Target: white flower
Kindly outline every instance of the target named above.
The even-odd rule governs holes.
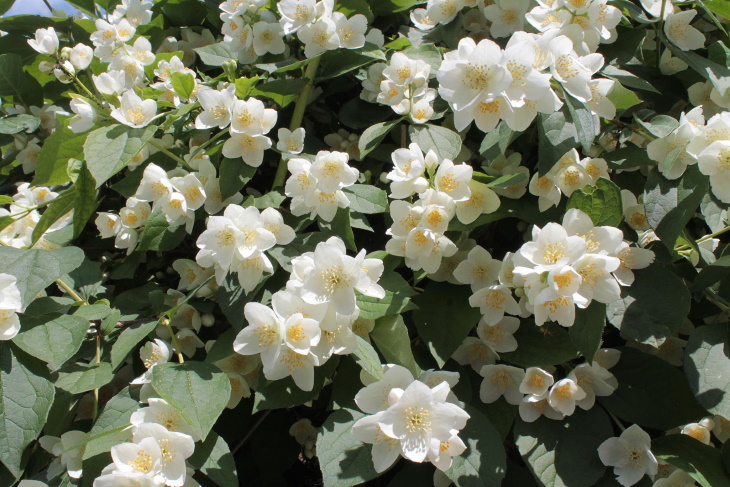
[[[35,39],[29,39],[27,42],[33,49],[42,54],[51,55],[55,55],[59,46],[59,40],[54,28],[52,26],[47,28],[41,28],[36,30],[35,35]]]
[[[653,487],[696,487],[695,480],[688,474],[682,470],[674,470],[668,477],[656,480]]]
[[[211,89],[202,89],[197,92],[198,101],[203,108],[203,112],[198,115],[195,121],[195,127],[200,130],[214,127],[225,128],[231,121],[231,113],[236,99],[235,90],[235,85],[231,84],[224,90],[219,91]]]
[[[271,368],[279,357],[283,340],[283,324],[281,318],[268,307],[256,302],[248,302],[243,309],[248,324],[236,337],[233,344],[234,350],[238,353],[244,355],[260,354],[262,362],[265,368]]]
[[[456,165],[449,159],[444,159],[439,166],[434,179],[436,189],[450,196],[455,202],[468,200],[471,195],[469,184],[472,178],[473,170],[471,166],[464,163]]]
[[[234,159],[241,157],[246,164],[252,167],[258,167],[262,164],[263,160],[264,151],[270,148],[272,144],[271,138],[261,135],[249,135],[241,133],[232,133],[230,138],[223,144],[222,152],[225,157]]]
[[[436,166],[438,162],[436,154],[431,150],[427,153],[425,157],[417,143],[411,143],[407,149],[405,148],[396,149],[391,155],[394,167],[386,176],[388,180],[392,181],[390,186],[392,198],[401,199],[406,198],[415,193],[423,193],[428,187],[428,182],[423,176],[427,166]]]
[[[478,373],[484,378],[480,387],[480,399],[485,403],[491,403],[503,396],[508,403],[515,405],[519,404],[523,397],[519,389],[520,385],[525,377],[525,371],[516,367],[500,364],[495,365],[485,365]]]
[[[588,409],[592,408],[595,402],[595,396],[599,397],[611,395],[618,388],[618,383],[614,376],[604,368],[595,362],[592,364],[585,363],[578,366],[568,374],[568,378],[572,379],[580,387],[585,391],[586,395],[584,399],[579,400],[576,404],[583,409]]]
[[[0,273],[0,340],[9,340],[15,337],[19,331],[20,327],[20,322],[17,313],[22,310],[21,297],[20,292],[16,284],[18,279],[10,274]]]
[[[298,154],[302,152],[304,145],[305,129],[300,127],[292,131],[285,128],[280,128],[278,131],[278,138],[279,140],[276,147],[281,152],[292,154]]]
[[[283,28],[277,23],[271,23],[263,21],[259,21],[253,25],[252,29],[253,35],[253,47],[256,54],[261,56],[267,53],[277,54],[281,54],[285,51],[284,34]]]
[[[637,247],[631,247],[626,243],[622,243],[616,251],[616,255],[621,261],[620,267],[613,273],[619,283],[623,286],[630,286],[634,281],[633,269],[642,269],[647,267],[655,260],[655,255],[653,251]]]
[[[156,423],[144,423],[134,427],[134,441],[140,443],[151,439],[157,442],[161,456],[159,475],[166,485],[174,487],[184,485],[186,477],[186,467],[185,460],[193,454],[195,447],[193,438],[189,435],[182,433],[168,431],[164,426]]]
[[[347,153],[339,152],[319,151],[310,169],[311,173],[317,180],[317,186],[320,191],[327,193],[332,193],[345,187],[350,186],[356,182],[360,172],[355,168],[348,166],[347,164],[349,157]]]
[[[512,336],[520,326],[520,322],[518,318],[504,316],[498,323],[490,326],[482,319],[477,326],[477,335],[495,354],[506,352],[510,352],[516,350],[518,345],[516,339]]]
[[[602,443],[598,449],[599,457],[604,465],[614,467],[614,473],[617,477],[617,481],[624,487],[628,487],[637,483],[646,473],[650,476],[656,475],[658,470],[658,463],[651,451],[651,437],[637,425],[633,425],[628,428],[618,437],[610,438]]]
[[[111,71],[105,72],[98,75],[92,75],[92,79],[96,88],[100,93],[110,95],[119,95],[124,91],[125,85],[125,71],[113,70]]]
[[[299,40],[305,43],[305,57],[310,58],[316,56],[326,51],[338,48],[341,43],[337,34],[337,26],[331,18],[325,17],[319,19],[311,24],[304,25],[299,29],[298,34]]]
[[[384,433],[380,424],[381,420],[385,413],[384,410],[371,415],[366,416],[357,421],[352,428],[352,435],[361,442],[373,445],[371,452],[373,464],[375,471],[379,473],[383,472],[391,466],[399,457],[401,453],[400,440],[388,436]]]
[[[56,457],[61,466],[67,470],[69,477],[77,479],[81,477],[82,473],[82,460],[85,444],[88,438],[88,434],[81,431],[71,430],[62,434],[60,438],[52,436],[44,436],[38,439],[41,447]],[[52,468],[49,467],[49,473]]]
[[[110,115],[121,123],[136,128],[145,127],[157,113],[157,105],[155,101],[150,99],[143,100],[131,90],[127,90],[120,98],[121,107],[113,110]]]
[[[681,434],[687,435],[707,445],[711,445],[711,436],[710,432],[714,426],[713,420],[709,418],[706,418],[699,422],[688,424],[682,427]]]
[[[182,417],[179,411],[171,406],[161,398],[156,398],[152,397],[147,400],[148,406],[137,409],[130,417],[130,422],[134,427],[139,426],[145,423],[156,423],[163,426],[167,431],[182,433],[190,436],[196,441],[200,439],[198,436]]]
[[[265,208],[260,215],[260,220],[264,228],[272,233],[276,240],[276,245],[287,245],[294,239],[296,235],[294,231],[290,226],[286,225],[280,212],[274,208]]]
[[[391,390],[395,388],[406,389],[415,379],[409,370],[402,366],[393,364],[382,365],[384,370],[382,378],[377,381],[368,384],[356,394],[354,400],[358,407],[364,412],[370,414],[374,414],[386,410],[389,406],[389,395]]]
[[[318,363],[317,358],[314,353],[302,354],[298,353],[288,348],[283,348],[273,365],[269,368],[264,369],[265,377],[269,380],[278,380],[286,377],[291,376],[297,386],[304,391],[311,391],[313,387],[314,373],[314,368]]]
[[[683,11],[673,13],[666,18],[664,25],[664,32],[669,40],[682,50],[687,51],[699,49],[703,47],[705,42],[705,37],[700,31],[689,25],[698,12],[696,10],[690,9]]]
[[[276,110],[270,109],[266,109],[264,105],[260,100],[253,98],[246,100],[235,100],[232,105],[231,118],[231,135],[239,133],[253,136],[267,134],[276,123],[277,118],[277,114]]]
[[[678,58],[672,56],[671,50],[665,49],[662,54],[660,60],[659,68],[662,74],[669,76],[685,70],[689,67],[685,62]]]
[[[499,198],[495,192],[486,185],[473,180],[471,180],[467,183],[470,190],[470,195],[468,199],[456,202],[456,215],[460,222],[467,224],[474,222],[480,215],[492,213],[498,209],[501,203]]]
[[[711,188],[714,195],[724,203],[730,202],[730,140],[721,140],[713,142],[698,155],[698,167],[702,173],[709,176]]]
[[[564,378],[553,384],[548,394],[548,402],[550,406],[567,416],[573,414],[575,410],[576,402],[586,398],[586,392],[573,380],[569,378]]]
[[[151,374],[154,366],[161,363],[165,363],[169,361],[172,355],[172,348],[165,342],[159,339],[154,339],[156,340],[147,342],[140,350],[140,357],[143,364],[147,369],[143,375],[135,379],[131,384],[143,384],[151,381]]]
[[[280,21],[284,34],[288,35],[296,31],[302,27],[314,21],[317,15],[316,9],[315,0],[282,0],[277,5],[281,17]]]
[[[365,33],[367,29],[367,20],[365,16],[361,14],[357,14],[348,19],[345,15],[339,12],[333,12],[332,17],[335,22],[335,26],[337,34],[341,47],[349,49],[357,49],[364,46],[365,42]]]
[[[70,61],[76,70],[81,70],[85,69],[89,66],[93,59],[93,52],[92,48],[83,44],[79,43],[73,48],[69,58]]]
[[[604,60],[603,56],[599,54],[590,54],[586,56],[578,56],[573,49],[573,43],[567,36],[557,36],[550,44],[550,50],[555,62],[550,67],[553,78],[560,82],[565,89],[578,100],[586,102],[593,98],[589,84],[592,75],[603,66]]]
[[[129,442],[116,445],[111,448],[111,456],[116,468],[115,473],[128,474],[145,474],[151,477],[156,476],[160,474],[163,461],[161,449],[156,439],[151,437],[141,439],[137,442]]]
[[[70,108],[76,115],[69,119],[68,126],[74,133],[79,133],[84,132],[92,128],[96,120],[96,112],[92,104],[82,98],[76,98],[70,101]]]
[[[484,7],[483,13],[485,18],[491,22],[490,33],[492,37],[496,38],[509,36],[513,33],[523,29],[525,17],[530,4],[529,0],[497,0],[495,3]]]
[[[516,315],[520,315],[520,309],[512,294],[511,290],[506,286],[499,284],[482,288],[475,292],[469,299],[469,304],[473,307],[479,307],[485,321],[488,325],[495,325],[503,318],[505,313]]]
[[[525,376],[519,387],[519,391],[524,394],[528,394],[539,397],[545,397],[548,390],[554,383],[554,379],[552,375],[543,369],[536,367],[531,367],[525,370]]]
[[[467,259],[458,265],[453,274],[458,281],[464,284],[470,284],[473,292],[485,287],[491,286],[497,281],[499,272],[501,268],[501,261],[492,258],[490,253],[481,246],[477,246],[470,250]]]
[[[462,365],[470,365],[477,373],[485,365],[494,364],[497,355],[485,341],[476,337],[466,337],[460,346],[453,353],[452,358]]]
[[[518,408],[521,419],[526,422],[533,422],[539,418],[542,415],[550,419],[557,420],[562,420],[565,416],[564,414],[550,406],[547,397],[544,395],[526,395],[519,404]]]

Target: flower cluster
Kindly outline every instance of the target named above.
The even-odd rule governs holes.
[[[243,311],[249,325],[238,334],[234,343],[234,350],[243,355],[260,355],[265,377],[270,380],[277,380],[291,375],[297,386],[304,390],[312,390],[314,367],[322,365],[334,354],[341,355],[352,353],[358,346],[353,328],[360,311],[356,303],[356,291],[366,296],[384,298],[384,289],[377,283],[383,272],[383,263],[380,259],[366,258],[364,249],[354,257],[346,255],[344,243],[337,237],[331,237],[327,241],[319,243],[313,252],[306,252],[291,261],[292,270],[286,289],[273,293],[271,308],[259,303],[247,303]]]
[[[383,366],[383,375],[378,381],[369,379],[355,397],[356,405],[368,415],[358,420],[353,426],[353,435],[364,443],[372,444],[372,458],[376,472],[383,472],[401,456],[415,462],[429,461],[441,471],[447,470],[452,465],[452,458],[465,452],[466,446],[457,434],[464,428],[470,416],[459,406],[451,390],[458,382],[459,373],[425,370],[416,381],[409,370],[399,365],[389,364]]]
[[[16,192],[8,208],[0,208],[0,217],[8,217],[13,221],[0,230],[0,244],[17,248],[30,247],[44,249],[51,249],[60,247],[50,236],[53,232],[61,230],[71,224],[73,216],[73,210],[69,210],[48,227],[42,235],[34,237],[34,232],[41,218],[41,214],[38,210],[46,206],[60,195],[46,186],[32,186],[28,183],[21,183],[16,188]]]

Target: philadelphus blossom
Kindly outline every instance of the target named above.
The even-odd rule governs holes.
[[[49,468],[49,478],[55,477],[59,473],[66,469],[70,478],[81,479],[82,471],[82,459],[84,451],[84,446],[88,439],[88,434],[81,431],[72,430],[64,433],[60,437],[48,436],[44,436],[38,439],[42,448],[57,457]]]
[[[452,458],[464,452],[467,447],[457,435],[464,427],[470,416],[456,404],[456,400],[450,389],[459,380],[456,373],[452,384],[444,379],[436,380],[432,387],[423,382],[425,373],[417,381],[408,370],[398,365],[383,365],[384,373],[381,380],[369,383],[354,397],[358,407],[368,415],[358,420],[353,426],[353,436],[364,443],[372,444],[372,458],[376,472],[383,472],[401,456],[415,462],[429,461],[441,471],[447,470],[452,465]]]
[[[36,30],[34,39],[29,39],[27,42],[33,49],[42,54],[50,55],[54,55],[57,53],[59,45],[59,40],[54,28],[53,27],[43,28]]]
[[[23,310],[21,299],[20,291],[17,286],[17,277],[4,273],[0,273],[0,340],[9,340],[15,337],[20,329],[20,322],[17,313]]]
[[[285,195],[292,197],[291,210],[293,215],[300,216],[309,213],[311,218],[318,216],[329,223],[334,218],[338,208],[345,208],[349,206],[349,200],[341,189],[355,184],[360,172],[347,164],[349,157],[347,153],[339,152],[319,151],[313,162],[300,158],[293,158],[288,160],[287,165],[291,175],[285,185]]]
[[[651,437],[637,425],[633,425],[628,428],[618,437],[610,438],[602,443],[598,449],[599,457],[604,465],[614,467],[614,473],[617,477],[617,481],[623,486],[628,487],[637,483],[646,474],[650,476],[656,475],[658,470],[658,464],[657,460],[651,451]]]
[[[157,105],[155,101],[149,99],[143,100],[132,91],[125,91],[120,98],[120,108],[112,109],[111,116],[121,123],[136,128],[145,127],[157,113]]]

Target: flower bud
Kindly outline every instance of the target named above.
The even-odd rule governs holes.
[[[222,63],[221,67],[228,78],[231,82],[235,82],[236,78],[236,72],[238,64],[236,60],[230,60]]]
[[[55,63],[47,61],[40,61],[38,67],[39,71],[46,74],[50,74],[54,69],[55,65]]]
[[[69,60],[72,53],[72,49],[69,47],[63,47],[61,50],[60,55],[60,59],[63,61]]]

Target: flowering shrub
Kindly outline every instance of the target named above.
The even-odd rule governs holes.
[[[0,185],[0,486],[174,487],[260,485],[613,486],[730,486],[729,246],[724,240],[730,203],[730,76],[729,1],[619,0],[249,0],[69,0],[81,13],[73,17],[24,15],[0,18]],[[14,2],[0,0],[0,13]]]

